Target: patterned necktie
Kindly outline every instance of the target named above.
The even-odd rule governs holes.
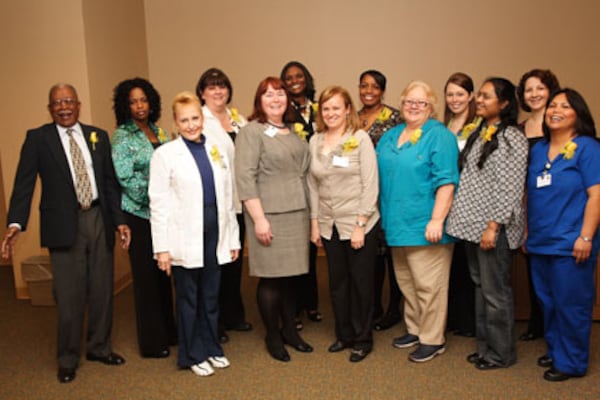
[[[84,158],[80,148],[73,136],[74,129],[67,129],[66,133],[69,137],[70,141],[70,150],[72,163],[76,179],[75,182],[76,195],[82,209],[88,209],[92,202],[92,193],[90,180],[87,172]]]

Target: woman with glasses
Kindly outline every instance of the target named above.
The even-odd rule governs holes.
[[[405,88],[401,96],[401,112],[405,122],[386,132],[377,145],[380,182],[380,202],[383,229],[388,244],[391,248],[396,278],[405,298],[404,315],[407,333],[392,342],[396,348],[406,348],[419,345],[409,356],[409,360],[416,362],[426,362],[445,351],[444,331],[447,311],[448,283],[454,241],[445,233],[444,224],[453,199],[454,188],[458,182],[458,148],[454,136],[441,122],[434,120],[437,97],[429,85],[420,81],[413,81]]]

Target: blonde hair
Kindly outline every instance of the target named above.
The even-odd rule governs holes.
[[[319,98],[319,110],[316,117],[317,129],[318,132],[324,132],[327,128],[322,117],[322,110],[321,105],[336,95],[340,95],[349,111],[346,123],[346,130],[350,129],[352,133],[353,133],[359,129],[359,119],[357,111],[347,90],[339,86],[330,86],[324,89]]]
[[[400,98],[400,105],[401,115],[404,119],[403,108],[403,103],[409,92],[416,88],[421,88],[425,91],[429,105],[431,113],[430,114],[430,118],[436,118],[438,97],[433,90],[430,85],[422,81],[417,80],[409,83],[402,92]]]
[[[189,91],[184,91],[177,94],[174,98],[172,104],[172,108],[173,118],[175,118],[177,106],[193,104],[197,104],[201,111],[202,106],[199,98],[193,93]]]

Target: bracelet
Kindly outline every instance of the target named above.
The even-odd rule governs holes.
[[[585,242],[590,242],[593,240],[589,237],[585,236],[580,236],[581,239]]]
[[[356,226],[358,226],[358,227],[362,228],[366,227],[366,223],[358,220],[356,222]]]

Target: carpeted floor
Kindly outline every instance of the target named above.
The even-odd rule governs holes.
[[[374,399],[600,399],[600,325],[594,324],[592,338],[593,343],[589,374],[585,377],[560,383],[549,383],[542,379],[543,369],[536,366],[536,359],[546,351],[542,340],[518,343],[518,363],[511,368],[491,371],[479,371],[465,361],[465,356],[474,351],[474,339],[448,335],[446,353],[427,363],[415,364],[407,360],[408,350],[394,349],[391,345],[392,338],[404,333],[402,325],[388,331],[375,332],[375,351],[359,364],[349,363],[347,351],[330,355],[326,349],[333,340],[333,322],[327,289],[326,266],[321,265],[319,270],[321,303],[324,321],[320,323],[306,322],[302,335],[316,350],[311,354],[302,354],[289,349],[293,360],[288,363],[277,362],[268,356],[263,343],[264,332],[259,319],[255,303],[255,281],[244,275],[244,295],[248,317],[256,328],[248,333],[230,332],[231,341],[223,347],[232,364],[230,368],[217,371],[214,376],[206,378],[197,377],[190,371],[176,369],[174,353],[167,359],[154,360],[140,358],[137,352],[131,287],[115,297],[115,313],[113,333],[113,349],[126,357],[128,363],[118,368],[82,361],[75,381],[70,384],[59,384],[56,379],[55,348],[55,309],[51,307],[32,307],[28,301],[15,300],[11,268],[0,266],[0,399],[12,400],[125,399]],[[517,332],[524,330],[525,324],[518,323]]]

